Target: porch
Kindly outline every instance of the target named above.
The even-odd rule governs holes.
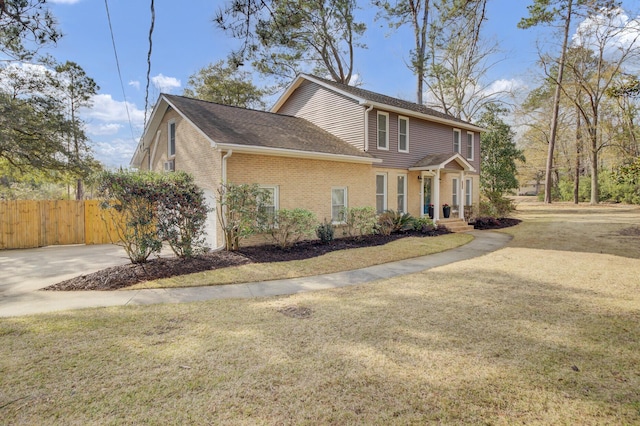
[[[444,154],[429,155],[408,170],[419,172],[421,207],[420,215],[432,218],[438,225],[445,226],[455,232],[462,232],[474,229],[468,225],[466,218],[469,214],[467,210],[473,205],[473,175],[476,169],[458,153]]]

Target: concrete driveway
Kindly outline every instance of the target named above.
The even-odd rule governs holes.
[[[0,297],[34,291],[67,279],[83,274],[94,272],[107,267],[129,263],[129,260],[123,248],[115,245],[105,244],[107,245],[81,245],[51,246],[33,249],[5,250],[0,251]]]

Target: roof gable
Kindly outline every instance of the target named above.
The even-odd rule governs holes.
[[[317,84],[355,100],[362,105],[373,105],[379,108],[397,112],[401,114],[412,115],[424,119],[476,131],[484,131],[484,129],[462,120],[423,105],[399,99],[357,87],[351,86],[311,75],[300,74],[287,89],[270,111],[277,112],[291,95],[300,85],[305,80]]]
[[[446,153],[444,154],[435,154],[427,155],[411,167],[409,170],[417,171],[424,170],[451,169],[461,170],[475,172],[475,168],[465,159],[458,153]]]

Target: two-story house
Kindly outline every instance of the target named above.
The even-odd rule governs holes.
[[[156,170],[184,170],[192,173],[213,204],[220,182],[257,183],[272,192],[273,208],[305,208],[315,213],[320,220],[326,218],[339,223],[341,210],[346,207],[375,206],[377,211],[396,210],[420,217],[431,213],[435,220],[442,218],[442,205],[449,204],[454,216],[464,219],[466,206],[479,205],[479,144],[481,128],[420,105],[309,75],[300,75],[288,88],[269,112],[250,110],[171,95],[161,94],[131,162],[134,167]],[[214,215],[210,215],[208,230],[210,244],[216,248],[224,243]]]

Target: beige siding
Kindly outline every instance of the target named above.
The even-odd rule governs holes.
[[[290,96],[278,112],[282,114],[290,115],[304,118],[316,125],[360,149],[364,150],[364,108],[351,99],[326,89],[318,85],[305,81]]]

